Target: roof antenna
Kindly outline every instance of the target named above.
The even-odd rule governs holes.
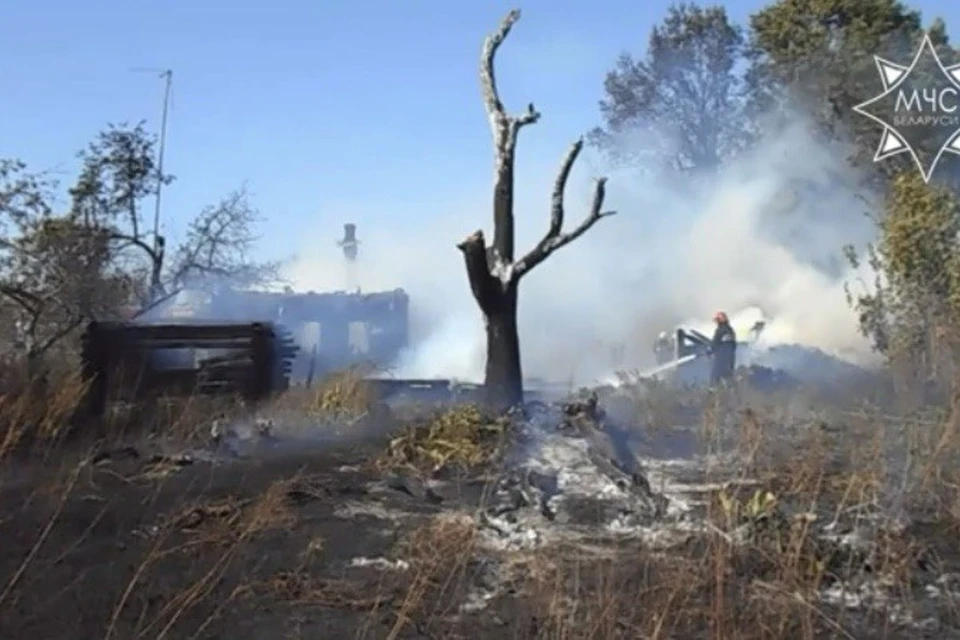
[[[157,173],[159,177],[155,197],[154,225],[153,230],[154,238],[153,247],[155,251],[159,251],[163,241],[160,234],[161,192],[163,184],[163,167],[168,115],[172,85],[172,77],[173,71],[169,69],[143,68],[132,68],[130,72],[145,73],[158,73],[158,77],[164,80],[165,85],[157,159]]]

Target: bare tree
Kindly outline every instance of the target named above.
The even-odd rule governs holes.
[[[254,227],[260,220],[260,213],[250,202],[245,186],[226,195],[218,204],[204,208],[189,225],[185,239],[177,248],[172,258],[170,274],[166,281],[167,289],[182,287],[195,277],[223,279],[233,284],[260,284],[277,280],[278,265],[273,263],[254,262],[249,255],[259,237],[254,233]]]
[[[480,75],[483,99],[490,124],[495,148],[495,176],[493,209],[494,227],[493,243],[488,248],[482,230],[476,231],[457,245],[463,255],[472,292],[486,320],[487,352],[485,387],[491,405],[503,408],[523,403],[523,383],[517,317],[518,288],[521,278],[558,249],[582,235],[599,220],[615,212],[602,211],[606,178],[597,180],[589,215],[574,230],[564,233],[564,191],[571,170],[583,147],[583,139],[574,143],[564,158],[553,188],[550,223],[546,233],[537,245],[518,261],[515,257],[514,210],[514,167],[519,129],[539,121],[540,114],[531,103],[524,114],[510,117],[500,99],[495,80],[494,60],[496,53],[521,15],[519,10],[512,10],[502,21],[498,29],[484,40],[481,56]]]

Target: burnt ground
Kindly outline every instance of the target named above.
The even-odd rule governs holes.
[[[350,503],[362,502],[372,514],[385,508],[408,512],[413,520],[440,509],[424,499],[385,487],[380,493],[369,487],[382,476],[367,464],[377,445],[351,445],[295,455],[214,465],[207,462],[149,461],[146,457],[105,460],[78,470],[67,468],[47,479],[7,489],[0,494],[0,538],[3,542],[0,570],[5,586],[0,604],[0,638],[320,638],[353,637],[366,626],[366,637],[386,636],[396,619],[387,612],[402,591],[392,593],[381,581],[381,569],[348,566],[353,558],[376,558],[388,554],[398,541],[398,533],[375,516],[345,511]],[[308,575],[314,595],[298,594],[295,582]],[[396,637],[423,637],[408,629]]]
[[[501,638],[784,637],[891,638],[954,637],[960,613],[949,603],[951,574],[960,576],[960,566],[935,568],[941,588],[938,615],[952,618],[941,625],[894,623],[888,610],[874,616],[861,607],[850,614],[828,603],[800,605],[788,587],[800,577],[784,575],[786,565],[756,552],[740,556],[713,546],[717,538],[692,537],[678,545],[670,558],[650,549],[651,539],[612,540],[603,530],[572,543],[561,541],[537,555],[491,563],[478,550],[477,527],[464,521],[482,503],[491,478],[481,475],[450,480],[430,490],[411,480],[382,473],[372,463],[386,444],[381,436],[365,441],[313,449],[293,446],[280,453],[231,461],[155,456],[145,446],[93,462],[17,469],[0,484],[0,638],[126,639],[139,638]],[[941,530],[933,523],[920,535],[949,553],[957,532]],[[571,512],[603,508],[570,500]]]

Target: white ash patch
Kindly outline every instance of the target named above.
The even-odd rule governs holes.
[[[477,590],[468,592],[464,602],[459,607],[460,612],[465,613],[475,613],[486,609],[490,602],[496,598],[498,594],[493,592],[482,592]]]
[[[345,519],[351,519],[359,517],[371,517],[399,524],[411,515],[398,510],[389,509],[379,502],[363,502],[349,501],[337,507],[334,511],[335,516]]]
[[[883,585],[881,580],[871,580],[858,585],[851,585],[843,582],[839,582],[821,591],[819,597],[821,602],[851,610],[859,610],[881,606],[890,601],[884,587],[890,585]]]
[[[878,545],[883,537],[900,534],[906,526],[900,517],[889,517],[876,503],[845,508],[834,520],[819,528],[817,535],[820,540],[830,543],[843,553],[850,554],[850,574],[820,590],[817,596],[819,602],[852,612],[883,614],[891,625],[923,632],[941,630],[944,611],[954,612],[960,600],[960,574],[934,572],[934,565],[922,562],[917,558],[908,584],[873,564],[885,554]]]
[[[188,466],[194,463],[219,464],[225,461],[225,458],[212,451],[200,448],[185,448],[171,444],[163,443],[159,448],[159,453],[156,455],[173,464],[179,464],[183,466]]]
[[[602,472],[588,455],[588,444],[586,440],[570,438],[557,435],[549,435],[540,440],[538,447],[532,451],[525,464],[528,469],[545,474],[556,474],[557,490],[567,495],[577,495],[595,497],[623,497],[623,489],[611,478]]]
[[[351,559],[349,563],[349,567],[374,567],[386,570],[390,570],[405,571],[410,569],[410,563],[402,559],[392,560],[382,557],[369,558],[364,556],[360,556]]]
[[[898,583],[891,575],[869,576],[855,576],[835,583],[819,591],[817,598],[820,603],[859,614],[876,613],[884,614],[891,625],[919,631],[935,631],[941,629],[944,612],[953,615],[960,600],[956,574],[947,573],[936,577],[928,576],[916,587],[905,592],[906,585]]]
[[[933,607],[922,602],[904,603],[894,601],[903,596],[889,578],[880,577],[854,586],[846,583],[838,583],[820,592],[818,598],[820,602],[853,612],[865,613],[870,612],[883,612],[890,625],[922,632],[939,631],[942,626],[940,617]]]
[[[746,495],[763,490],[761,482],[738,473],[736,460],[713,457],[695,457],[675,459],[637,459],[644,480],[638,483],[621,469],[598,460],[588,438],[567,436],[543,427],[529,437],[498,484],[489,505],[477,514],[479,543],[503,562],[532,555],[520,552],[566,543],[596,557],[616,552],[618,541],[638,541],[647,549],[676,553],[685,541],[707,535],[724,537],[731,545],[757,544],[762,531],[755,522],[722,531],[703,517],[712,495],[735,486],[747,488]],[[877,504],[857,505],[834,512],[830,506],[815,513],[785,502],[764,523],[805,521],[824,546],[824,561],[836,556],[845,569],[832,573],[835,581],[812,596],[819,606],[849,610],[852,619],[872,625],[877,614],[910,633],[942,632],[945,611],[954,611],[960,602],[960,575],[932,571],[928,562],[914,570],[909,586],[884,573],[881,546],[888,535],[901,533],[905,523]],[[462,605],[461,612],[482,611],[490,601],[498,597],[497,589],[476,587]],[[594,513],[594,522],[586,522],[575,513],[585,505]],[[704,477],[725,479],[719,482],[704,482]]]
[[[936,612],[920,603],[906,604],[894,601],[900,595],[895,591],[896,587],[889,578],[877,578],[855,586],[845,583],[838,583],[818,593],[819,602],[849,611],[864,614],[868,612],[883,613],[890,625],[922,632],[939,631],[942,626],[940,619]]]
[[[488,558],[481,561],[480,565],[473,570],[473,584],[459,608],[460,613],[468,614],[475,613],[485,610],[491,602],[504,595],[507,590],[506,585],[509,581],[509,567],[505,564]]]
[[[689,459],[667,459],[645,458],[640,460],[646,476],[652,490],[669,497],[668,514],[679,516],[690,513],[697,508],[707,506],[710,496],[734,486],[742,487],[761,486],[761,481],[752,478],[734,477],[731,461],[712,455],[704,457],[693,457]],[[704,469],[713,468],[716,473],[710,475],[726,475],[730,478],[723,481],[703,482]]]
[[[502,550],[531,549],[562,540],[582,542],[600,537],[640,539],[654,548],[666,549],[681,544],[704,529],[696,509],[706,503],[706,494],[724,486],[684,482],[683,476],[691,477],[706,463],[701,459],[679,460],[638,459],[639,468],[630,475],[623,470],[627,466],[599,457],[588,439],[541,431],[531,437],[528,445],[499,483],[489,507],[480,514],[482,540],[487,546]]]
[[[947,573],[938,577],[933,584],[929,584],[925,586],[926,593],[932,598],[938,599],[955,600],[960,601],[960,574],[956,573]]]

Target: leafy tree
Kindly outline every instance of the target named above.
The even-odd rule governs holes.
[[[143,200],[156,195],[160,187],[171,182],[174,177],[159,174],[156,161],[156,141],[141,122],[131,127],[125,124],[110,125],[80,154],[82,168],[76,183],[70,191],[73,202],[73,213],[87,226],[107,229],[115,260],[130,259],[129,268],[146,267],[149,297],[161,295],[164,289],[162,280],[165,254],[165,239],[154,232],[143,219]]]
[[[814,120],[821,135],[834,139],[850,140],[855,144],[851,159],[857,166],[874,169],[889,177],[912,166],[906,154],[874,165],[873,158],[882,133],[876,124],[853,110],[854,106],[881,93],[882,87],[874,56],[880,56],[892,61],[911,61],[924,34],[919,13],[894,0],[777,0],[752,16],[750,45],[752,62],[750,77],[753,83],[765,85],[782,107],[800,111]],[[927,32],[945,60],[952,60],[944,23],[938,19]]]
[[[881,232],[877,245],[869,253],[870,264],[877,276],[870,291],[851,299],[859,314],[862,333],[872,339],[874,346],[893,363],[909,363],[904,369],[912,378],[911,383],[925,385],[931,380],[954,377],[942,375],[946,366],[952,374],[959,363],[960,334],[954,329],[960,321],[960,198],[947,187],[926,184],[919,172],[913,167],[892,179],[885,214],[879,223]],[[856,267],[856,256],[850,255]]]
[[[864,334],[872,339],[875,348],[886,357],[912,400],[930,401],[929,391],[946,392],[960,370],[960,336],[953,328],[960,319],[960,253],[957,242],[960,224],[956,176],[940,171],[940,184],[926,184],[911,159],[905,155],[874,164],[873,159],[882,132],[877,124],[853,111],[853,107],[882,92],[874,55],[896,62],[910,62],[924,36],[920,13],[892,0],[778,0],[751,17],[752,74],[776,89],[780,103],[811,115],[822,136],[852,142],[851,162],[869,178],[868,184],[884,204],[877,221],[877,241],[867,249],[868,265],[876,275],[868,290],[850,296]],[[944,63],[956,61],[943,20],[935,20],[927,32]],[[854,266],[861,266],[852,247],[847,254]]]
[[[523,403],[523,382],[517,321],[519,283],[521,278],[559,249],[582,235],[603,217],[613,214],[602,210],[605,193],[605,179],[598,179],[589,215],[570,232],[563,232],[565,214],[564,191],[568,177],[583,146],[583,140],[574,143],[563,161],[553,189],[550,224],[546,233],[537,245],[518,261],[515,256],[514,217],[514,167],[519,129],[537,122],[541,116],[531,104],[523,115],[511,116],[505,110],[495,82],[494,61],[497,51],[520,16],[520,10],[512,10],[503,20],[497,30],[486,38],[482,49],[480,70],[483,98],[493,135],[495,155],[495,174],[493,212],[494,231],[492,244],[488,247],[482,229],[475,232],[457,245],[463,255],[472,293],[486,321],[487,355],[484,385],[492,406],[503,408]]]
[[[4,232],[0,240],[0,290],[16,328],[15,343],[32,368],[51,347],[79,326],[84,319],[97,317],[122,293],[122,279],[110,275],[108,241],[105,232],[82,225],[71,215],[55,216],[49,205],[49,192],[53,185],[40,175],[28,173],[23,163],[13,161],[0,162],[0,214],[4,223]]]
[[[640,61],[624,53],[604,81],[604,97],[600,104],[604,126],[591,132],[591,141],[620,160],[659,165],[666,159],[666,165],[683,172],[696,171],[711,173],[742,149],[749,137],[744,78],[740,70],[744,60],[744,38],[741,28],[731,23],[723,7],[682,3],[671,6],[664,21],[652,30],[645,57]]]
[[[119,309],[136,299],[144,305],[187,284],[193,277],[225,277],[231,283],[253,283],[275,278],[276,265],[256,263],[248,256],[256,238],[254,226],[260,218],[243,187],[203,210],[188,224],[186,235],[167,259],[166,241],[145,225],[142,215],[143,202],[172,178],[158,175],[154,158],[154,138],[141,126],[109,126],[81,155],[82,169],[70,192],[70,206],[64,213],[56,213],[51,205],[56,185],[42,174],[31,173],[21,161],[0,160],[0,314],[15,327],[10,338],[35,375],[43,355],[86,321],[115,316]]]

